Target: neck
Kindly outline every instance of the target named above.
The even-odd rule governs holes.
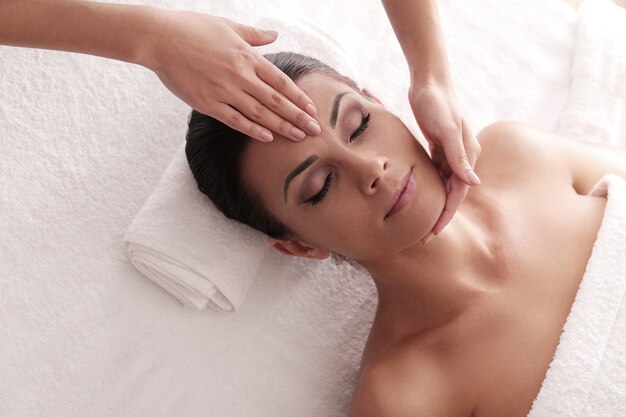
[[[466,201],[447,226],[427,244],[423,245],[418,241],[409,247],[384,259],[372,260],[360,262],[371,274],[378,290],[379,301],[378,310],[397,318],[388,322],[395,328],[387,330],[397,333],[408,333],[413,334],[443,326],[458,317],[483,296],[498,289],[498,273],[496,260],[500,251],[495,231],[501,217],[493,207],[489,208],[487,203],[481,204],[476,201]]]

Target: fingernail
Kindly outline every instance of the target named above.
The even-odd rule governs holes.
[[[470,170],[467,171],[467,176],[469,181],[474,184],[477,185],[481,184],[481,182],[479,178],[475,173],[474,171],[470,169]]]
[[[308,130],[310,134],[316,135],[320,133],[321,133],[321,129],[318,123],[314,121],[309,121],[307,124],[307,130]]]
[[[264,32],[273,37],[277,37],[278,36],[278,32],[274,30],[264,30]]]
[[[313,116],[313,117],[317,115],[317,112],[315,107],[310,103],[306,105],[306,112]]]
[[[425,245],[435,236],[431,231],[426,237],[422,239],[422,244]]]
[[[307,135],[303,131],[295,127],[292,127],[291,129],[291,133],[292,137],[293,137],[300,140],[304,138]]]
[[[268,131],[262,131],[260,135],[264,142],[271,142],[273,139],[273,135]]]

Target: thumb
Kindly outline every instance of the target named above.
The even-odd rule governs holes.
[[[242,24],[236,23],[233,28],[241,37],[245,41],[252,46],[259,46],[268,44],[272,42],[277,39],[278,32],[274,31],[269,31],[261,29],[255,27]]]
[[[443,141],[444,152],[449,165],[455,175],[468,185],[476,185],[480,183],[480,181],[469,162],[463,143],[462,138],[457,138],[459,139]]]

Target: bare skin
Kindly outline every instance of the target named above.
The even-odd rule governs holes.
[[[483,180],[482,186],[471,189],[462,208],[475,213],[470,227],[475,227],[478,235],[490,236],[484,248],[485,256],[492,262],[480,263],[480,257],[461,268],[439,275],[436,279],[446,279],[445,275],[458,277],[458,291],[467,294],[465,307],[449,322],[424,331],[412,331],[411,303],[399,304],[391,297],[380,297],[377,312],[363,356],[360,376],[351,407],[350,416],[410,416],[429,415],[479,417],[526,416],[541,387],[581,280],[602,220],[606,198],[586,196],[597,179],[610,172],[626,177],[626,150],[576,142],[514,122],[500,122],[485,129],[478,135],[483,151],[476,170]]]
[[[357,94],[344,94],[334,129],[329,121],[335,96],[340,93],[354,91],[344,83],[314,72],[296,82],[314,102],[320,114],[322,133],[311,141],[293,142],[281,137],[269,144],[250,143],[243,158],[243,179],[257,192],[267,209],[294,232],[280,239],[268,238],[268,243],[285,254],[322,259],[334,251],[355,259],[369,271],[378,290],[378,308],[363,355],[360,374],[349,411],[350,417],[457,416],[526,416],[544,378],[587,263],[603,214],[606,198],[585,195],[603,174],[611,172],[626,177],[626,151],[572,141],[514,122],[500,122],[487,127],[477,135],[483,151],[475,169],[483,184],[472,188],[448,226],[424,246],[419,240],[429,233],[445,206],[445,184],[425,151],[398,118],[385,109],[380,101]],[[384,218],[392,195],[411,166],[417,183],[416,193],[404,209],[388,218]],[[298,165],[313,154],[319,158],[291,182],[286,202],[283,195],[285,178]],[[330,174],[333,178],[323,199],[313,206],[310,199],[318,194]],[[368,127],[357,139],[350,141],[366,114],[370,115]]]

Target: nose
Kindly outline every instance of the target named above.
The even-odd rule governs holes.
[[[356,182],[364,194],[369,195],[375,194],[380,186],[382,177],[389,166],[389,162],[387,157],[382,155],[362,154],[353,154],[347,164],[348,166],[349,175],[353,175]]]

